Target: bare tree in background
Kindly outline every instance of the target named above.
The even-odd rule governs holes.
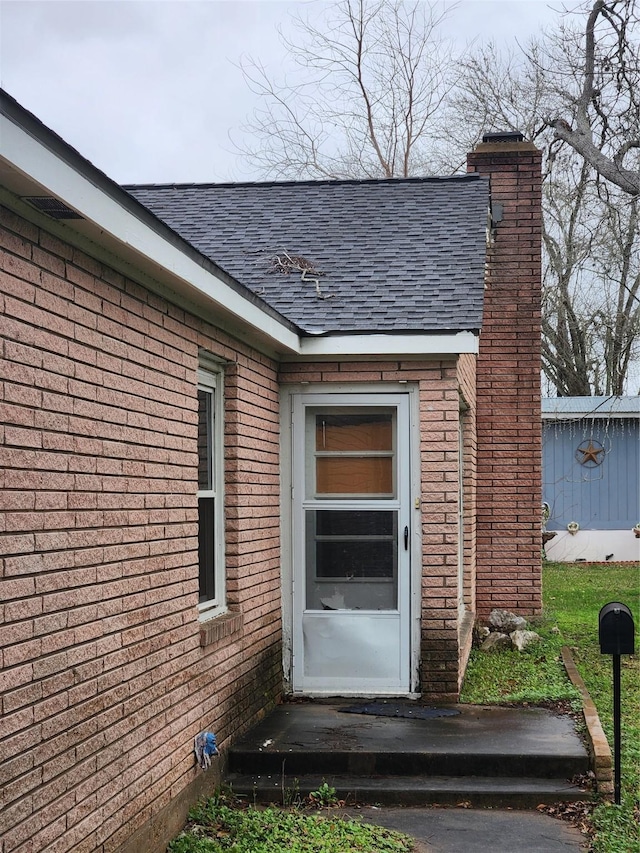
[[[487,130],[520,130],[544,150],[543,215],[543,271],[542,364],[548,390],[560,396],[624,393],[629,370],[640,350],[640,233],[638,229],[638,200],[616,185],[605,181],[594,167],[557,136],[544,117],[558,110],[566,101],[559,93],[559,79],[548,70],[549,49],[561,56],[565,69],[573,65],[573,79],[579,78],[583,60],[579,41],[564,26],[565,42],[560,44],[556,30],[551,49],[546,37],[532,42],[523,54],[505,54],[491,44],[481,47],[465,58],[458,87],[447,103],[447,120],[441,149],[445,166],[456,167]]]
[[[638,201],[625,195],[624,191],[599,179],[592,167],[572,151],[551,146],[547,149],[548,176],[544,186],[543,246],[544,252],[542,355],[544,373],[556,394],[562,396],[623,394],[630,368],[640,349],[640,236],[638,229]]]
[[[578,31],[571,23],[563,22],[557,32],[548,36],[546,55],[541,57],[545,78],[555,89],[559,102],[559,110],[545,119],[555,132],[557,138],[567,143],[604,178],[634,197],[640,195],[640,21],[636,0],[596,0],[590,9],[583,32]],[[578,55],[582,60],[578,67],[574,61]]]
[[[437,33],[446,13],[442,4],[390,2],[386,0],[342,0],[328,8],[324,21],[314,23],[296,17],[294,35],[281,38],[295,67],[291,77],[277,82],[258,61],[244,60],[241,67],[251,88],[260,98],[260,105],[245,128],[244,156],[267,177],[319,179],[401,177],[428,172],[434,126],[446,96],[455,82],[455,58]]]
[[[640,336],[640,198],[634,197],[628,204],[606,184],[600,188],[604,206],[603,215],[606,219],[600,244],[596,249],[602,280],[608,300],[607,309],[598,318],[603,346],[603,357],[604,393],[620,395],[624,393],[625,385],[631,363],[638,360]]]

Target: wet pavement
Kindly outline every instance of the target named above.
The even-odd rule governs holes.
[[[529,766],[539,758],[548,766],[563,761],[562,770],[571,770],[576,763],[581,766],[586,758],[585,748],[577,734],[571,717],[536,708],[459,705],[445,707],[459,712],[454,715],[420,719],[347,713],[341,711],[348,703],[292,703],[281,704],[260,723],[242,738],[239,745],[246,750],[267,755],[274,752],[320,756],[349,754],[374,755],[381,761],[393,762],[393,756],[400,756],[405,769],[412,757],[445,756],[449,765],[458,756],[466,772],[471,772],[472,764],[476,759],[501,761],[506,757],[522,759]]]
[[[363,806],[357,809],[347,809],[341,814],[407,833],[418,841],[416,853],[520,853],[575,853],[588,850],[588,840],[578,829],[556,818],[533,811],[477,809],[433,808],[392,808]]]
[[[571,800],[587,800],[592,795],[570,780],[573,775],[586,772],[591,764],[585,747],[576,732],[573,719],[544,709],[462,705],[448,706],[460,713],[423,719],[343,713],[345,702],[284,702],[230,749],[229,780],[236,794],[243,791],[261,802],[278,802],[278,796],[291,784],[302,796],[326,781],[348,805],[339,812],[413,835],[420,853],[558,853],[587,850],[586,837],[568,823],[535,810],[538,805]]]

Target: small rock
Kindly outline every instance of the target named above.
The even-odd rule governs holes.
[[[486,652],[490,652],[503,649],[512,648],[512,643],[510,637],[507,635],[497,631],[491,633],[485,641],[480,645],[480,650]]]
[[[527,623],[525,619],[509,611],[499,609],[495,609],[491,611],[488,622],[492,630],[495,630],[509,634],[514,631],[526,629]]]
[[[514,648],[521,652],[530,645],[541,640],[540,636],[535,632],[527,630],[516,630],[509,635]]]
[[[476,632],[478,639],[483,640],[488,637],[490,633],[490,629],[486,626],[477,626]]]

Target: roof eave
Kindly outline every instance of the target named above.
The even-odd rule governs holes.
[[[612,395],[605,396],[542,398],[542,420],[567,421],[601,419],[640,418],[640,396],[623,396]]]
[[[51,220],[52,228],[80,248],[102,248],[116,267],[130,275],[132,270],[140,270],[148,287],[158,282],[160,295],[203,311],[229,332],[251,337],[276,353],[299,352],[300,341],[298,328],[206,258],[32,115],[2,91],[0,98],[0,178],[24,214],[30,208],[19,199],[38,195],[50,196],[64,203],[81,217],[61,223]]]
[[[403,333],[331,333],[314,336],[304,332],[202,254],[8,95],[0,89],[0,176],[2,184],[2,199],[16,210],[66,240],[166,298],[264,351],[286,359],[370,358],[394,356],[423,357],[452,356],[478,352],[478,339],[475,331],[457,331],[439,334],[408,330]],[[50,196],[62,202],[81,217],[60,222],[37,211],[24,201],[25,196]]]

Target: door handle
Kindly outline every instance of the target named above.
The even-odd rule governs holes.
[[[404,526],[404,547],[405,551],[408,550],[409,533],[409,529],[408,526]]]

